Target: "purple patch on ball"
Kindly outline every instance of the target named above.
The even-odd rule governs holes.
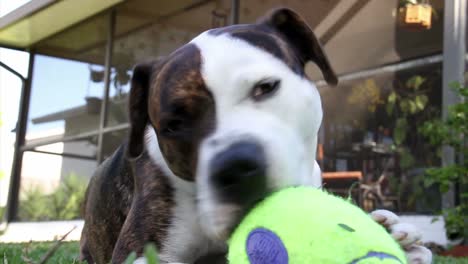
[[[247,239],[246,245],[246,249],[249,260],[251,264],[288,264],[288,254],[286,249],[282,241],[276,234],[269,230],[264,228],[258,228],[251,231]]]

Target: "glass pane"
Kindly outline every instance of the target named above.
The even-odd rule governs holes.
[[[12,161],[14,152],[15,134],[22,84],[19,78],[2,68],[0,68],[0,217],[1,217],[7,202],[11,172]],[[24,76],[27,76],[28,60],[29,57],[27,53],[8,49],[0,48],[0,60],[14,69]]]
[[[97,130],[99,125],[101,104],[104,88],[104,70],[105,46],[108,29],[109,17],[108,13],[103,13],[75,25],[37,44],[36,50],[40,55],[36,56],[33,74],[31,101],[27,137],[37,139],[39,134],[44,140],[48,137],[70,136]]]
[[[101,103],[104,90],[103,76],[104,72],[105,44],[108,28],[109,14],[101,14],[67,29],[38,44],[35,50],[39,53],[35,59],[32,81],[31,99],[26,140],[28,145],[38,146],[35,152],[29,151],[25,153],[22,169],[19,210],[18,218],[22,221],[72,219],[79,217],[79,208],[86,185],[96,167],[97,135],[90,136],[84,139],[54,143],[61,139],[98,130],[100,117]]]
[[[33,75],[29,121],[27,133],[27,138],[37,138],[40,133],[43,137],[63,135],[68,136],[91,131],[98,129],[100,115],[100,106],[103,90],[103,85],[99,83],[95,83],[92,78],[97,74],[94,73],[102,71],[102,66],[91,65],[87,63],[76,61],[40,55],[37,55],[35,61]]]
[[[111,100],[109,106],[108,126],[114,126],[128,121],[126,102],[128,92],[130,88],[129,82],[133,66],[138,63],[147,61],[168,54],[189,41],[198,34],[212,27],[227,25],[230,5],[230,1],[216,1],[198,4],[193,1],[181,0],[176,1],[156,2],[149,0],[135,0],[122,4],[117,10],[116,33],[113,54],[113,62],[111,88],[110,94]]]
[[[38,151],[48,152],[67,155],[68,154],[81,155],[71,157],[58,155],[33,152],[25,152],[23,161],[18,218],[21,221],[65,220],[75,219],[80,218],[80,207],[83,200],[86,186],[97,165],[95,158],[96,152],[96,148],[92,138],[73,142],[64,142],[47,145],[37,148]]]
[[[336,88],[321,88],[324,110],[324,119],[321,138],[324,154],[322,165],[324,172],[339,171],[360,171],[363,175],[363,182],[361,186],[362,204],[366,209],[385,208],[397,211],[428,213],[436,212],[440,207],[440,197],[437,186],[423,189],[424,169],[438,165],[439,159],[434,148],[428,145],[428,140],[418,133],[418,128],[427,120],[440,116],[441,102],[441,63],[396,72],[382,74],[351,81],[343,82]]]
[[[288,7],[298,12],[312,29],[324,47],[333,67],[338,74],[353,72],[407,59],[442,52],[443,6],[444,0],[429,1],[434,9],[431,28],[420,30],[411,29],[399,24],[398,16],[399,0],[377,1],[312,1],[290,0],[254,1],[240,0],[240,23],[252,23],[272,8],[279,6]],[[322,79],[321,74],[315,69],[308,69],[310,75],[315,79]]]

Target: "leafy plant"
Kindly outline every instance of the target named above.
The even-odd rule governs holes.
[[[84,199],[86,188],[86,182],[81,178],[74,174],[72,174],[65,178],[54,193],[49,198],[51,205],[52,214],[58,219],[75,219],[80,216],[80,212],[81,204]]]
[[[50,216],[49,207],[47,200],[47,196],[45,195],[43,190],[37,186],[32,186],[26,190],[22,194],[23,196],[21,200],[19,209],[18,214],[19,219],[35,221],[48,220]]]
[[[363,131],[371,130],[378,135],[373,137],[378,141],[386,137],[385,144],[389,144],[389,149],[396,155],[395,172],[398,177],[389,177],[389,192],[396,192],[405,202],[404,207],[399,209],[405,210],[416,205],[429,208],[438,202],[427,198],[419,199],[426,191],[422,187],[423,170],[418,169],[438,164],[438,159],[432,146],[426,142],[422,136],[416,133],[419,125],[439,114],[439,107],[430,101],[429,95],[433,93],[434,87],[440,81],[440,73],[434,72],[405,77],[402,75],[381,87],[372,79],[368,79],[353,86],[346,102],[351,105],[350,109],[358,109],[357,114],[352,115],[353,118],[363,116],[372,116],[372,119],[366,118],[359,120],[361,124],[355,126],[356,130]],[[365,110],[366,114],[362,114]]]
[[[20,203],[19,214],[19,218],[21,219],[33,221],[48,220],[55,220],[59,219],[64,220],[76,219],[80,217],[80,212],[81,204],[84,198],[87,183],[80,177],[74,174],[71,174],[63,179],[63,180],[54,192],[50,194],[44,194],[43,190],[36,186],[31,187],[23,192],[23,198]]]
[[[407,169],[419,163],[425,163],[417,159],[412,147],[408,142],[410,137],[414,135],[416,128],[415,126],[421,122],[430,118],[433,112],[433,109],[428,109],[429,101],[428,92],[432,85],[424,85],[427,83],[427,79],[419,75],[415,75],[402,84],[396,85],[394,90],[388,95],[386,105],[386,111],[389,117],[392,117],[395,121],[393,132],[394,145],[393,147],[400,157],[400,165],[402,169]]]
[[[352,87],[351,93],[347,99],[347,102],[355,107],[366,107],[368,112],[374,113],[378,107],[380,105],[384,104],[381,94],[381,89],[373,79],[368,79],[363,82],[357,84]]]
[[[441,192],[446,193],[452,184],[458,185],[460,192],[456,194],[460,203],[453,208],[446,209],[442,212],[445,216],[447,233],[451,237],[463,234],[466,239],[468,230],[467,226],[468,204],[468,143],[467,139],[468,133],[468,88],[456,83],[451,85],[453,89],[460,97],[460,102],[449,107],[447,116],[445,120],[437,119],[425,122],[419,130],[429,141],[432,145],[437,147],[440,156],[443,147],[452,147],[459,159],[454,164],[450,164],[441,167],[428,169],[426,172],[425,185],[427,187],[438,183]]]
[[[397,80],[393,83],[391,92],[384,92],[373,79],[368,79],[353,86],[350,94],[347,98],[347,103],[353,106],[351,108],[357,108],[379,116],[381,112],[386,113],[386,116],[381,116],[382,120],[376,122],[383,126],[392,128],[393,142],[392,149],[399,154],[400,160],[400,165],[402,169],[409,169],[415,165],[426,164],[428,160],[418,160],[423,155],[417,155],[414,150],[422,147],[414,132],[417,130],[417,125],[432,118],[437,110],[429,104],[429,93],[433,86],[432,83],[433,80],[419,75],[415,75],[402,82]],[[366,126],[360,129],[368,129]],[[365,124],[369,121],[364,120]]]

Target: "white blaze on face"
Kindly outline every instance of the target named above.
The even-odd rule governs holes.
[[[322,119],[322,110],[320,96],[315,86],[308,80],[295,73],[282,61],[271,54],[240,39],[224,34],[218,36],[205,32],[192,41],[201,51],[202,65],[201,73],[208,90],[213,94],[216,110],[216,128],[212,135],[205,139],[200,146],[197,174],[198,193],[203,195],[204,200],[213,200],[208,184],[209,166],[210,161],[221,151],[226,150],[231,144],[244,139],[256,140],[264,148],[268,164],[267,173],[268,188],[273,189],[293,185],[304,185],[321,186],[320,174],[314,171],[318,129]],[[266,79],[275,79],[280,81],[280,86],[274,95],[257,102],[252,99],[250,95],[255,84]],[[218,206],[214,204],[204,206],[202,201],[201,210],[212,211]]]
[[[320,96],[315,86],[308,80],[295,73],[282,61],[271,54],[244,41],[226,34],[216,36],[206,32],[191,41],[201,50],[202,66],[201,72],[208,90],[212,92],[216,107],[216,128],[213,134],[201,143],[198,176],[204,177],[207,173],[209,161],[218,153],[236,141],[248,138],[258,141],[265,150],[268,163],[268,179],[269,187],[275,188],[295,184],[303,184],[319,186],[320,182],[312,177],[315,160],[318,130],[322,119],[322,109]],[[256,83],[265,79],[280,79],[280,89],[272,96],[256,103],[250,96],[251,92]],[[216,140],[220,144],[208,144],[212,140]]]

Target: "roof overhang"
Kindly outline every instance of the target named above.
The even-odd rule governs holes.
[[[53,35],[87,18],[97,14],[125,0],[82,0],[78,1],[74,0],[31,0],[31,1],[8,14],[0,19],[0,46],[5,46],[13,48],[25,49],[44,39]]]

